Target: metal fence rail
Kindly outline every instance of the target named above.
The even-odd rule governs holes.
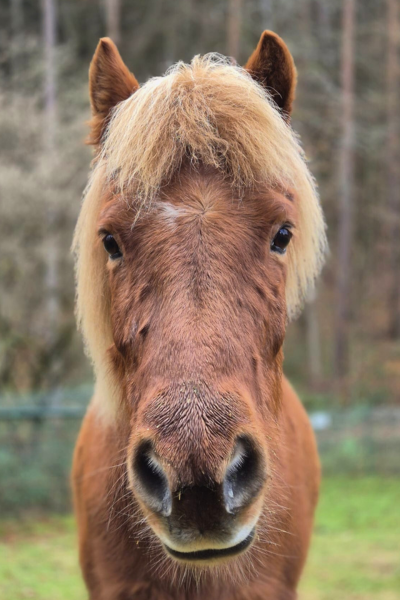
[[[70,509],[70,496],[69,477],[74,445],[91,393],[91,388],[87,386],[75,391],[67,390],[46,396],[7,398],[0,408],[0,513],[6,514],[28,509],[53,510],[61,511]],[[364,406],[342,411],[327,411],[311,413],[310,417],[316,434],[323,468],[326,474],[360,474],[400,475],[400,408],[392,407],[373,408]]]
[[[0,421],[7,421],[30,420],[34,421],[52,419],[80,419],[85,415],[86,408],[81,406],[48,406],[44,407],[30,406],[22,406],[13,408],[9,407],[0,407]]]

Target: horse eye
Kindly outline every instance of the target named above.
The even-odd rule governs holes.
[[[116,241],[113,235],[111,234],[107,234],[103,239],[103,244],[105,249],[109,255],[111,259],[115,259],[119,258],[123,255],[122,254]]]
[[[293,234],[291,232],[288,227],[285,226],[280,228],[280,229],[273,239],[271,246],[271,250],[280,254],[284,254]]]

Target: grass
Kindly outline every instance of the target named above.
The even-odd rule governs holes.
[[[72,517],[58,517],[46,520],[14,522],[5,522],[0,525],[0,599],[5,600],[23,600],[27,599],[42,600],[82,600],[86,598],[77,563],[76,537],[74,521]]]
[[[300,598],[307,600],[399,600],[400,596],[400,480],[371,478],[349,479],[340,479],[330,478],[324,482],[317,516],[312,548],[302,582]]]
[[[300,590],[300,600],[400,600],[400,481],[393,479],[366,478],[354,479],[329,478],[324,482],[318,511],[312,548]],[[73,517],[54,517],[46,520],[28,519],[21,521],[0,521],[0,599],[5,600],[23,600],[31,598],[38,600],[84,600],[86,596],[77,565],[76,538]]]

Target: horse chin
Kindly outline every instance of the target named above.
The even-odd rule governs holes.
[[[247,551],[251,546],[255,538],[255,526],[243,540],[236,544],[224,547],[208,548],[190,551],[181,551],[173,549],[164,543],[163,546],[168,555],[178,562],[195,567],[203,568],[216,566],[230,561]]]
[[[229,538],[222,541],[220,532],[215,531],[215,537],[210,531],[210,535],[200,537],[192,531],[188,530],[185,535],[175,538],[171,535],[168,527],[161,523],[154,513],[146,510],[148,524],[160,543],[165,555],[178,565],[195,569],[207,569],[211,567],[222,567],[245,555],[250,549],[257,538],[257,526],[262,510],[264,498],[262,493],[257,500],[248,508],[238,521],[233,529]]]

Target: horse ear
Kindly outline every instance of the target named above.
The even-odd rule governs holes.
[[[89,90],[92,112],[92,118],[89,124],[91,130],[87,142],[93,145],[98,145],[101,141],[109,120],[112,109],[120,102],[126,99],[130,96],[140,87],[134,75],[128,69],[124,63],[119,53],[117,48],[110,38],[102,38],[97,47],[89,69]]]
[[[297,73],[293,59],[288,48],[282,39],[278,35],[271,31],[265,30],[261,36],[258,44],[245,66],[246,70],[251,74],[253,78],[263,86],[270,93],[278,107],[282,110],[284,119],[289,121],[296,89]]]

